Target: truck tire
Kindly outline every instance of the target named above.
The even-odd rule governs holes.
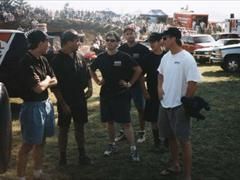
[[[11,115],[11,111],[9,101],[9,97],[6,89],[3,83],[0,82],[0,174],[6,172],[7,170],[11,155],[11,151],[12,133],[12,128]]]
[[[232,73],[236,72],[240,70],[240,57],[236,55],[231,55],[229,56],[228,56],[225,58],[223,67],[225,68],[223,68],[226,72],[230,72]]]

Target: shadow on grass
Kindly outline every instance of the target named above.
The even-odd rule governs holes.
[[[239,72],[235,73],[229,73],[222,70],[217,70],[219,71],[209,71],[202,73],[203,76],[212,77],[240,77],[240,73]]]

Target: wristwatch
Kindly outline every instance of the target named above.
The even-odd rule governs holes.
[[[127,86],[129,89],[132,85],[130,82],[127,82]]]

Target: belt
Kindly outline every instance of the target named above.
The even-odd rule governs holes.
[[[161,107],[163,108],[163,109],[168,111],[177,109],[181,107],[183,105],[179,105],[179,106],[168,108]]]

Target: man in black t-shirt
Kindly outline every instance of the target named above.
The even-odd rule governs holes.
[[[137,42],[136,41],[136,33],[134,29],[130,27],[126,27],[123,32],[125,38],[127,42],[120,46],[119,50],[124,52],[128,54],[138,63],[140,63],[140,62],[143,57],[144,56],[149,53],[149,49],[145,46]],[[145,140],[145,123],[143,117],[145,104],[143,94],[139,80],[133,84],[133,85],[130,90],[131,94],[131,97],[133,100],[138,113],[139,124],[140,126],[140,130],[138,133],[138,137],[137,142],[142,144]],[[117,142],[123,138],[123,134],[120,130],[118,137],[116,139]]]
[[[68,133],[72,118],[73,118],[74,124],[75,138],[77,143],[79,154],[79,164],[85,165],[87,164],[91,164],[90,158],[86,155],[84,141],[85,141],[84,132],[84,125],[88,120],[87,107],[87,103],[86,99],[92,95],[92,84],[88,68],[81,55],[77,51],[80,45],[80,36],[75,30],[71,29],[64,32],[61,41],[62,45],[62,49],[58,52],[51,62],[52,62],[52,66],[58,80],[58,86],[52,89],[57,99],[58,113],[58,117],[59,135],[58,139],[59,147],[60,154],[59,165],[65,165],[67,162],[66,152],[67,150],[67,145]],[[85,94],[85,88],[88,88]]]
[[[53,71],[48,63],[47,59],[42,55],[46,53],[48,46],[48,35],[43,32],[39,30],[32,30],[26,34],[28,42],[28,51],[21,61],[20,64],[20,68],[21,84],[22,92],[21,97],[24,102],[22,105],[20,113],[20,118],[21,130],[23,142],[20,149],[18,153],[17,170],[17,175],[20,180],[26,180],[25,174],[27,163],[28,155],[32,149],[33,158],[34,170],[33,174],[34,178],[39,179],[43,177],[42,166],[44,150],[43,151],[46,137],[54,136],[54,114],[53,107],[49,99],[48,94],[48,88],[56,85],[57,81],[53,72]]]
[[[146,100],[146,103],[144,111],[144,120],[150,122],[151,122],[154,144],[157,148],[160,146],[159,131],[157,124],[158,120],[158,116],[160,101],[158,97],[158,93],[157,89],[158,83],[158,74],[157,70],[160,64],[162,58],[165,53],[163,46],[162,34],[160,33],[155,32],[151,33],[148,39],[149,42],[152,50],[148,55],[144,56],[144,57],[140,63],[141,66],[143,70],[143,75],[142,77],[141,75],[140,81],[142,85],[143,91],[144,96]],[[147,87],[145,85],[145,79],[146,79],[146,83]],[[143,77],[146,75],[146,78]]]
[[[107,51],[99,55],[93,62],[90,67],[92,76],[96,83],[101,86],[100,97],[100,101],[101,121],[107,124],[110,142],[107,148],[104,152],[104,156],[108,156],[115,152],[116,152],[115,135],[114,123],[116,122],[122,124],[127,139],[130,145],[130,156],[131,160],[135,161],[139,161],[139,156],[136,149],[133,130],[131,123],[130,112],[130,89],[131,87],[139,77],[142,71],[139,65],[127,54],[117,50],[120,40],[120,38],[116,32],[109,32],[106,36],[106,43]],[[95,72],[97,69],[101,72],[102,79],[100,80]]]

